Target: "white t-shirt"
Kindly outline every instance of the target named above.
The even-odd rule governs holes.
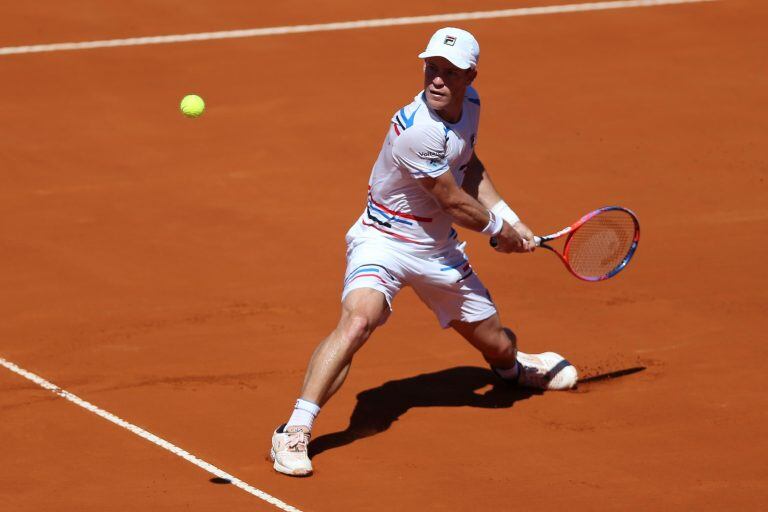
[[[381,236],[402,242],[406,248],[421,249],[438,248],[456,236],[452,226],[452,219],[416,180],[426,177],[434,178],[450,171],[457,183],[461,186],[466,166],[473,152],[479,123],[480,101],[476,91],[470,87],[466,91],[460,120],[456,123],[448,123],[431,110],[422,91],[415,97],[413,102],[399,110],[392,118],[390,127],[369,179],[368,201],[365,211],[350,230],[349,235]]]

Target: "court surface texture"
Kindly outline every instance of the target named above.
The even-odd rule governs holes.
[[[768,499],[765,378],[768,233],[766,118],[768,107],[768,3],[733,0],[605,9],[563,8],[571,0],[358,2],[149,1],[5,2],[0,23],[0,359],[0,508],[13,511],[276,510],[257,490],[301,511],[482,510],[694,510],[759,509]],[[616,203],[635,210],[643,228],[638,252],[626,271],[609,281],[592,285],[575,280],[550,253],[502,256],[489,248],[485,236],[462,231],[472,262],[526,352],[559,351],[578,367],[584,380],[574,392],[536,394],[500,388],[477,353],[452,331],[443,331],[409,288],[396,298],[393,315],[357,355],[348,381],[318,417],[312,446],[316,475],[296,480],[274,473],[267,459],[271,431],[290,414],[311,350],[336,324],[344,265],[344,232],[364,208],[367,180],[392,115],[422,88],[422,62],[416,57],[436,27],[464,27],[477,35],[482,51],[476,86],[484,102],[477,151],[506,200],[537,233],[553,232],[593,208]],[[34,46],[270,28],[284,29],[228,36],[68,48]],[[346,22],[525,8],[539,11],[469,19],[342,25]],[[209,106],[204,116],[191,121],[178,113],[178,101],[187,93],[201,94]],[[238,479],[229,484],[210,467]],[[298,31],[296,26],[342,23]]]

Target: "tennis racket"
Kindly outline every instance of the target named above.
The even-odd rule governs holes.
[[[577,278],[587,281],[600,281],[613,277],[627,266],[638,246],[640,230],[639,223],[634,213],[628,209],[616,206],[608,206],[590,212],[571,225],[550,235],[534,238],[536,245],[551,251],[559,257],[569,271]],[[562,254],[547,243],[566,236]],[[492,247],[496,246],[497,240],[493,236],[490,241]]]

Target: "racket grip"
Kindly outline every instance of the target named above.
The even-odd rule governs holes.
[[[490,246],[494,248],[496,248],[498,244],[498,241],[496,237],[491,237],[489,241]],[[538,236],[534,236],[534,242],[537,247],[541,246],[543,240],[542,238]]]

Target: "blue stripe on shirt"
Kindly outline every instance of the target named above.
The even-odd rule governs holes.
[[[399,218],[393,215],[388,214],[385,212],[379,209],[375,206],[369,201],[368,204],[368,208],[380,214],[385,217],[387,221],[393,221],[408,225],[412,225],[413,223],[409,221]]]

